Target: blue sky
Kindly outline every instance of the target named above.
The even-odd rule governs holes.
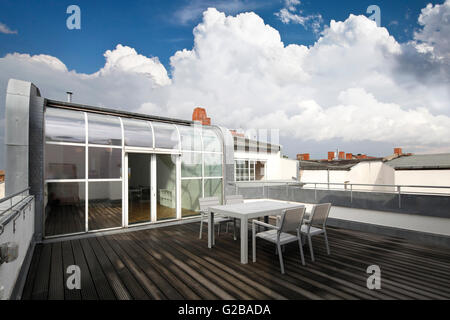
[[[66,64],[69,70],[86,73],[96,72],[104,63],[103,53],[120,43],[134,48],[143,55],[158,57],[170,72],[169,59],[176,51],[185,48],[192,49],[193,41],[192,29],[201,21],[201,12],[210,6],[219,8],[229,15],[247,11],[253,11],[263,18],[265,22],[278,30],[285,44],[293,43],[311,45],[317,39],[317,35],[298,24],[284,24],[273,14],[283,7],[285,1],[240,1],[235,5],[228,5],[234,1],[150,1],[146,0],[128,1],[74,1],[46,0],[37,1],[4,0],[0,1],[0,21],[18,34],[0,34],[0,56],[13,52],[36,54],[47,54],[57,57]],[[365,14],[368,6],[374,3],[380,7],[382,15],[382,24],[400,42],[410,40],[414,29],[418,27],[416,21],[421,10],[429,1],[412,1],[408,0],[384,1],[362,0],[344,1],[318,1],[306,0],[301,3],[300,7],[304,14],[321,14],[325,25],[332,19],[344,20],[351,14]],[[66,25],[66,8],[72,4],[77,4],[81,9],[81,30],[67,30]]]
[[[3,142],[3,117],[6,86],[9,78],[16,78],[36,83],[45,98],[64,100],[66,90],[74,91],[74,102],[186,119],[190,118],[193,107],[204,106],[214,123],[233,128],[279,129],[284,152],[292,158],[298,153],[311,153],[314,158],[323,158],[327,151],[339,149],[349,152],[381,156],[392,154],[392,147],[402,147],[408,152],[427,153],[450,152],[450,49],[448,38],[450,31],[450,0],[418,1],[403,0],[387,1],[238,0],[122,1],[75,1],[46,0],[38,1],[0,0],[0,146]],[[67,6],[77,4],[81,10],[81,30],[69,30],[66,26]],[[381,9],[381,29],[368,19],[367,8],[375,4]],[[3,163],[4,153],[0,147],[0,169]]]

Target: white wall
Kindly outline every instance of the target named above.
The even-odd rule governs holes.
[[[393,185],[395,182],[395,174],[393,168],[379,161],[371,161],[369,162],[362,162],[352,167],[349,171],[345,170],[330,170],[329,173],[325,170],[301,170],[301,182],[333,183],[346,183],[346,182],[354,184],[386,184]],[[394,191],[394,188],[390,187],[355,186],[354,185],[353,190],[387,191]],[[331,185],[330,189],[344,189],[345,185],[341,186]],[[321,185],[323,186],[317,186],[324,188],[328,186]],[[311,185],[307,185],[307,187],[312,187]]]
[[[443,186],[450,186],[450,170],[395,170],[395,183],[398,185],[402,185]],[[403,188],[400,190],[407,192],[412,192],[445,193],[450,194],[450,189],[426,188]]]
[[[295,160],[282,158],[280,152],[274,153],[262,153],[252,152],[234,151],[234,159],[245,159],[265,161],[266,163],[266,174],[265,179],[266,181],[275,180],[292,180],[292,177],[297,177],[297,161]]]
[[[4,295],[1,299],[9,299],[24,261],[34,233],[34,221],[35,209],[34,198],[31,202],[31,209],[29,210],[27,205],[25,212],[25,219],[21,218],[16,219],[15,232],[14,232],[13,227],[14,223],[12,222],[8,223],[0,237],[0,244],[8,242],[16,242],[19,246],[19,255],[17,259],[9,263],[4,263],[0,265],[0,286],[3,286],[5,290]],[[5,202],[9,204],[9,200]],[[21,211],[21,217],[23,214]]]
[[[368,162],[361,162],[356,165],[349,170],[348,180],[350,183],[361,184],[376,184],[391,185],[395,184],[395,172],[393,168],[387,165],[380,161],[372,161]],[[360,190],[381,191],[395,191],[395,188],[391,187],[363,186],[358,186],[355,188]]]

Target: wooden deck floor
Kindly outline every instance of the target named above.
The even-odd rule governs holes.
[[[37,245],[23,292],[23,299],[450,299],[450,253],[444,249],[419,246],[400,239],[329,228],[331,255],[327,255],[321,237],[313,240],[316,262],[311,262],[308,249],[305,250],[307,266],[301,267],[297,245],[288,245],[284,254],[286,274],[281,276],[274,246],[259,240],[257,254],[257,262],[242,266],[239,261],[239,241],[233,241],[231,234],[222,233],[217,239],[216,248],[207,249],[206,231],[202,240],[198,239],[199,223],[188,224],[75,240]],[[366,286],[366,268],[373,263],[381,267],[381,290],[369,290]],[[81,269],[81,290],[69,290],[65,287],[67,266],[77,264]]]

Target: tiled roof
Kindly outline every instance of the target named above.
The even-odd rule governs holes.
[[[386,164],[394,168],[399,170],[406,169],[450,169],[450,153],[443,153],[441,154],[425,154],[419,155],[403,156],[386,162]]]

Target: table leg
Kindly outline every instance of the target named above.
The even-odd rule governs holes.
[[[214,239],[214,216],[213,212],[209,212],[208,217],[208,248],[212,248]]]
[[[264,223],[265,223],[269,224],[269,216],[264,216]],[[266,231],[269,229],[266,227],[264,227],[264,230]]]
[[[241,233],[241,263],[243,264],[247,264],[248,262],[248,219],[246,218],[242,218],[241,221],[241,225],[240,229]]]

